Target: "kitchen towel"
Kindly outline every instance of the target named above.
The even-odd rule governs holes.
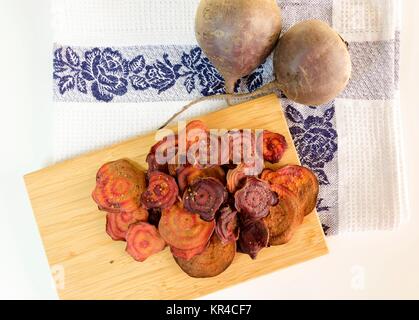
[[[54,0],[52,4],[54,43],[52,55],[54,104],[54,158],[58,161],[156,129],[175,112],[188,102],[200,97],[224,92],[224,81],[197,45],[194,35],[194,16],[199,0]],[[321,107],[304,106],[291,102],[278,92],[302,163],[312,169],[318,176],[321,186],[317,208],[325,233],[329,235],[360,231],[381,230],[392,230],[408,219],[401,138],[399,94],[400,0],[284,0],[277,2],[283,11],[284,31],[299,21],[312,18],[324,20],[336,29],[349,44],[353,67],[352,78],[347,88],[337,99]],[[273,80],[272,62],[271,58],[246,78],[240,81],[239,91],[252,91]],[[180,117],[185,118],[219,109],[225,105],[223,101],[211,101],[194,107]]]

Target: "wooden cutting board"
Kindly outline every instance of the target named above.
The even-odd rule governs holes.
[[[146,168],[145,159],[150,147],[155,141],[155,134],[151,133],[128,141],[63,162],[25,176],[26,185],[52,271],[56,280],[58,293],[62,299],[184,299],[195,298],[273,271],[326,254],[327,248],[321,226],[316,211],[307,216],[292,241],[286,245],[262,250],[254,262],[247,255],[237,254],[233,263],[225,272],[215,278],[203,279],[189,278],[175,263],[168,249],[150,258],[144,263],[135,262],[125,251],[125,242],[113,242],[105,232],[105,214],[99,211],[90,196],[95,184],[95,176],[99,167],[106,162],[126,157],[134,160]],[[211,128],[239,128],[266,129],[284,134],[290,147],[279,165],[300,163],[279,101],[275,95],[271,95],[200,117]]]

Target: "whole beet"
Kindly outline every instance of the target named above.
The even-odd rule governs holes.
[[[281,37],[275,50],[274,59],[274,67],[277,81],[281,89],[288,98],[299,103],[307,105],[320,105],[329,102],[341,93],[348,83],[351,73],[351,61],[347,46],[338,33],[331,28],[327,23],[317,20],[307,20],[297,24],[290,29]]]
[[[226,89],[227,93],[233,93],[235,84],[238,79],[248,75],[262,63],[274,49],[281,31],[282,23],[280,9],[274,0],[201,0],[196,14],[195,27],[196,38],[201,48],[224,78],[226,83]]]
[[[253,2],[249,0],[202,0],[197,19],[197,30],[201,30],[197,37],[200,44],[220,73],[225,77],[228,94],[200,98],[184,106],[162,125],[162,129],[181,114],[197,103],[218,98],[226,98],[228,103],[230,98],[235,98],[247,99],[277,90],[282,90],[288,98],[302,104],[315,106],[324,104],[332,100],[340,94],[349,82],[352,66],[347,44],[335,31],[324,22],[317,20],[308,20],[296,24],[283,35],[278,42],[273,59],[275,75],[275,80],[250,93],[240,94],[233,94],[234,85],[237,79],[246,75],[264,59],[257,60],[258,53],[264,46],[259,43],[266,43],[266,39],[260,36],[257,28],[250,26],[243,26],[237,17],[224,22],[217,17],[233,16],[234,10],[229,11],[225,8],[233,8],[232,4],[245,3],[247,8],[251,7]],[[231,49],[234,42],[227,36],[234,32],[227,33],[223,30],[233,30],[246,38],[236,50]],[[204,32],[204,26],[212,26],[215,31],[218,23],[222,31]],[[256,4],[272,2],[268,1],[253,0]],[[258,22],[260,16],[251,11],[256,17]],[[220,9],[218,15],[214,8]],[[252,68],[250,61],[255,62]],[[207,16],[206,21],[202,16]],[[248,37],[249,33],[253,38]],[[242,35],[239,30],[243,30]],[[236,39],[240,39],[239,35]]]

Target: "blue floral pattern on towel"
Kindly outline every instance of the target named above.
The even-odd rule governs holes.
[[[206,96],[225,93],[224,80],[207,58],[199,47],[194,47],[188,52],[183,52],[179,58],[172,58],[165,52],[161,58],[148,63],[142,53],[131,59],[126,59],[120,51],[109,48],[95,48],[84,51],[83,59],[72,47],[60,47],[54,50],[53,69],[53,76],[60,95],[64,95],[68,92],[76,90],[80,93],[87,95],[91,94],[97,101],[110,102],[116,96],[123,96],[131,89],[139,92],[149,90],[155,90],[157,94],[161,94],[180,82],[187,93],[190,94],[197,89],[201,95]],[[262,86],[264,82],[263,76],[264,68],[260,66],[256,71],[245,79],[239,80],[236,86],[236,90],[243,86],[249,91],[253,91]]]
[[[327,108],[322,116],[316,116],[310,115],[305,118],[297,109],[290,105],[287,105],[286,112],[287,117],[294,125],[290,127],[290,131],[293,137],[302,164],[311,168],[317,175],[321,185],[329,185],[330,182],[324,169],[326,164],[332,161],[338,149],[337,138],[338,136],[332,122],[335,112],[334,106]]]

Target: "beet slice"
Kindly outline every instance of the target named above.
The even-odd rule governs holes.
[[[146,158],[146,161],[148,165],[148,174],[152,173],[150,172],[158,171],[166,173],[168,173],[168,165],[167,163],[163,164],[159,164],[157,161],[156,154],[154,153],[149,153]]]
[[[262,218],[268,215],[270,207],[276,204],[278,199],[275,193],[271,189],[268,183],[259,179],[255,177],[247,177],[245,184],[242,188],[235,193],[235,203],[236,209],[240,212],[241,220],[257,220]]]
[[[196,179],[203,176],[202,169],[200,169],[194,166],[190,165],[188,166],[182,167],[177,170],[177,177],[179,189],[181,193],[183,193],[187,186],[188,186],[193,183]]]
[[[215,178],[224,184],[225,182],[225,173],[221,166],[216,165],[203,169],[197,167],[195,166],[190,165],[179,168],[177,171],[177,176],[179,188],[180,192],[183,193],[187,186],[191,185],[199,178],[207,177],[211,177]]]
[[[269,230],[269,245],[281,245],[290,241],[296,230],[300,226],[303,221],[304,213],[295,194],[285,187],[278,185],[271,185],[272,189],[278,194],[279,198],[278,205],[271,207],[269,215],[263,219]]]
[[[177,258],[181,258],[181,259],[189,261],[191,259],[195,256],[200,254],[207,248],[208,244],[208,242],[204,244],[195,248],[190,249],[186,250],[179,249],[175,247],[170,247],[172,255]]]
[[[218,236],[223,244],[233,241],[237,240],[239,236],[239,230],[237,216],[237,211],[233,211],[230,207],[225,207],[220,210],[220,215],[217,219],[215,231]]]
[[[211,178],[199,178],[191,185],[186,188],[183,197],[183,201],[185,209],[193,213],[198,213],[204,221],[212,221],[215,217],[216,213],[227,198],[227,193],[223,185],[219,180],[209,177]]]
[[[161,208],[161,209],[170,207],[176,202],[179,192],[175,179],[171,176],[161,172],[155,171],[150,174],[149,179],[149,183],[146,191],[142,193],[141,200],[142,204],[148,209],[155,208]]]
[[[163,209],[161,218],[158,227],[160,234],[169,245],[182,250],[187,250],[195,248],[207,243],[213,232],[215,227],[215,221],[207,222],[200,218],[199,214],[193,214],[184,209],[181,202],[178,202],[170,208]]]
[[[263,156],[265,160],[271,163],[278,163],[283,156],[287,148],[287,144],[286,140],[284,136],[278,133],[274,133],[264,129],[263,136]]]
[[[288,165],[276,171],[267,171],[262,174],[262,179],[268,182],[272,185],[279,185],[287,188],[291,191],[296,194],[304,212],[304,216],[310,214],[316,207],[319,190],[319,186],[318,179],[312,171],[304,167],[295,165]]]
[[[238,240],[239,248],[240,252],[247,254],[253,259],[255,259],[260,251],[264,248],[268,246],[269,236],[269,231],[266,225],[263,220],[257,220],[245,224],[241,227],[240,231],[240,235]]]
[[[227,180],[226,185],[228,192],[233,193],[234,193],[243,186],[246,177],[245,170],[246,166],[244,164],[240,164],[236,166],[236,168],[228,170],[227,175]]]
[[[159,234],[155,226],[144,222],[139,222],[141,223],[134,224],[130,226],[127,232],[126,237],[127,244],[126,249],[127,253],[131,255],[136,261],[142,262],[152,255],[157,253],[161,251],[165,248],[166,244],[165,242]]]
[[[156,171],[165,172],[163,173],[168,173],[168,162],[160,163],[157,160],[157,156],[160,155],[166,158],[170,158],[170,155],[175,155],[177,150],[178,144],[178,137],[176,134],[173,138],[168,136],[159,141],[150,148],[150,152],[147,156],[146,161],[148,164],[148,172],[150,173]]]
[[[189,260],[183,259],[178,257],[174,257],[176,262],[185,273],[192,277],[199,278],[205,278],[217,276],[227,269],[231,264],[235,256],[236,250],[236,241],[230,242],[224,245],[215,233],[211,238],[208,245],[202,253],[193,257]]]
[[[124,241],[126,237],[126,233],[130,225],[142,220],[142,213],[127,213],[123,212],[121,213],[107,213],[106,220],[106,231],[111,238],[116,241]]]
[[[209,132],[209,128],[200,120],[195,120],[188,122],[188,123],[185,128],[186,140],[186,148],[188,151],[190,147],[194,144],[202,140],[206,140],[208,137]]]
[[[97,204],[99,209],[107,212],[120,213],[125,212],[130,213],[143,214],[141,220],[146,220],[148,215],[147,211],[141,204],[139,200],[141,195],[146,188],[145,174],[128,160],[122,159],[116,161],[110,162],[103,165],[99,170],[96,176],[96,186],[92,193],[92,198]]]
[[[265,168],[261,174],[260,178],[265,181],[270,182],[271,177],[273,177],[273,174],[275,171],[269,168]]]

